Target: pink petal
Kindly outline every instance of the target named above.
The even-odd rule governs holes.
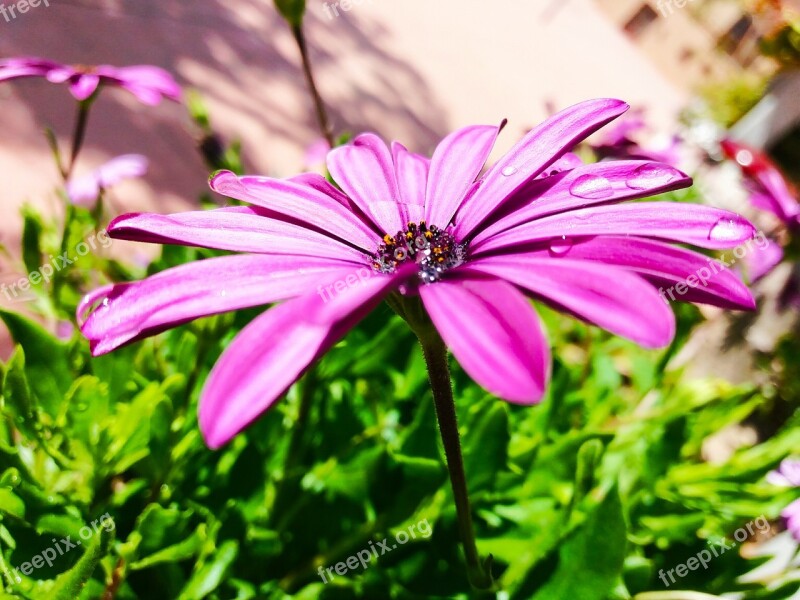
[[[506,207],[488,222],[473,238],[473,243],[477,243],[514,226],[550,215],[599,204],[610,204],[632,199],[646,197],[689,186],[693,183],[690,177],[668,165],[644,161],[611,161],[584,165],[544,179],[537,179],[527,184],[507,202]]]
[[[729,309],[755,309],[755,302],[750,291],[732,270],[726,268],[705,255],[657,241],[631,237],[604,236],[576,241],[574,245],[570,240],[557,243],[552,250],[546,249],[530,253],[539,257],[555,254],[559,257],[591,261],[634,271],[658,287],[663,288],[662,298],[666,298],[677,284],[683,283],[690,289],[683,295],[672,292],[670,300],[709,304]]]
[[[81,74],[69,84],[70,91],[75,98],[80,101],[85,100],[91,96],[96,90],[100,82],[100,78],[96,75],[90,74]]]
[[[702,205],[667,202],[648,202],[616,206],[591,207],[554,215],[521,225],[500,233],[472,247],[473,255],[483,254],[505,248],[556,239],[568,236],[624,235],[655,238],[694,245],[700,247],[714,249],[732,248],[752,238],[757,231],[749,221],[734,213]]]
[[[218,448],[229,441],[270,407],[306,369],[311,363],[327,351],[376,305],[387,291],[398,282],[396,276],[373,277],[350,292],[326,300],[314,293],[282,304],[269,310],[257,318],[244,329],[225,350],[210,373],[201,396],[199,408],[200,427],[207,444],[213,448]],[[318,311],[328,310],[329,305],[337,305],[328,315],[339,319],[326,321],[316,318]]]
[[[463,201],[465,196],[486,163],[499,133],[501,127],[491,126],[470,126],[457,131],[446,137],[437,147],[432,157],[425,198],[425,219],[427,223],[443,228],[447,227],[456,211]]]
[[[759,199],[763,203],[765,208],[774,214],[784,222],[788,222],[800,213],[800,205],[796,197],[792,192],[782,174],[776,169],[770,166],[758,172],[755,176],[755,181],[762,186],[764,192]]]
[[[210,179],[210,187],[218,193],[265,208],[271,211],[323,231],[370,252],[375,252],[380,239],[374,231],[337,200],[311,187],[291,181],[274,179],[267,177],[238,177],[230,171],[220,171]]]
[[[402,202],[407,205],[411,204],[415,205],[424,206],[428,176],[430,168],[430,160],[423,156],[409,151],[401,144],[393,141],[392,146],[393,157],[397,178],[398,187]]]
[[[524,255],[513,255],[486,258],[471,262],[467,270],[480,272],[509,281],[532,292],[538,297],[587,321],[648,348],[659,348],[669,344],[675,333],[675,319],[672,311],[651,285],[640,277],[622,269],[577,260],[533,257]]]
[[[73,68],[65,65],[58,65],[48,70],[46,74],[47,80],[53,83],[63,83],[69,80],[73,77],[79,75],[77,71]]]
[[[555,162],[566,152],[607,123],[624,113],[630,107],[622,101],[611,99],[600,99],[581,103],[560,112],[532,130],[502,158],[490,170],[476,185],[477,190],[461,207],[457,215],[455,233],[457,238],[464,239],[516,191]]]
[[[769,273],[783,260],[784,254],[783,248],[778,244],[771,240],[766,240],[764,247],[757,247],[743,257],[742,261],[747,278],[752,284],[765,276]]]
[[[310,172],[300,174],[289,178],[290,181],[312,188],[332,198],[347,208],[352,208],[352,204],[349,198],[337,188],[330,183],[326,178],[319,174]]]
[[[393,234],[407,227],[398,204],[401,200],[391,153],[384,142],[375,134],[362,134],[355,138],[351,144],[333,149],[328,155],[327,162],[329,170],[334,180],[367,217],[384,233]],[[376,206],[381,202],[384,206]]]
[[[478,383],[490,392],[508,401],[521,404],[537,403],[544,393],[550,373],[550,356],[548,344],[535,311],[526,298],[510,284],[500,280],[458,280],[450,281],[444,280],[420,287],[421,298],[432,320],[445,342],[467,373]]]
[[[235,207],[204,211],[192,211],[168,215],[161,215],[149,213],[136,213],[124,215],[113,220],[107,229],[112,238],[151,243],[184,245],[233,251],[318,257],[365,264],[367,259],[364,253],[333,238],[302,226],[268,217],[263,210],[256,207]]]
[[[93,303],[83,302],[80,307],[84,312],[90,309],[92,304],[100,303],[90,315],[78,314],[82,333],[90,340],[94,356],[107,353],[127,342],[145,337],[199,317],[250,307],[262,305],[308,293],[317,288],[320,282],[345,276],[353,272],[353,267],[343,267],[339,261],[301,257],[258,255],[237,255],[213,258],[186,264],[159,273],[139,282],[120,284],[105,288],[102,297],[97,291],[92,294]]]
[[[112,67],[103,65],[97,68],[97,72],[100,76],[107,77],[118,81],[120,86],[134,94],[145,104],[154,105],[159,103],[162,97],[178,102],[181,100],[182,94],[181,88],[170,73],[163,69],[150,65],[140,65],[124,67]]]
[[[71,202],[75,205],[90,208],[95,204],[100,194],[100,186],[96,174],[92,173],[84,176],[71,179],[67,184],[67,194]]]

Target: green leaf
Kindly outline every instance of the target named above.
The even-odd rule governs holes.
[[[9,489],[7,488],[0,488],[0,511],[6,514],[21,520],[25,518],[25,504],[23,500]]]
[[[219,587],[238,554],[238,543],[229,539],[221,545],[213,560],[205,564],[195,572],[180,595],[179,600],[202,600]]]
[[[34,404],[25,370],[25,353],[19,346],[8,363],[3,382],[4,398],[5,403],[15,417],[13,425],[22,432],[31,440],[37,437],[35,430],[38,419],[36,415]]]
[[[306,4],[305,0],[275,0],[275,4],[278,11],[291,26],[298,27],[302,24],[304,14],[306,8]]]
[[[535,595],[533,600],[563,600],[569,598],[584,600],[604,600],[622,573],[626,551],[626,529],[622,505],[617,491],[614,487],[588,517],[586,521],[565,540],[560,548],[557,568],[551,577]]]
[[[207,525],[201,524],[190,537],[177,543],[162,549],[146,557],[135,562],[130,565],[130,570],[139,570],[148,568],[161,563],[165,563],[182,561],[196,556],[200,551],[207,537]]]
[[[23,348],[25,355],[25,368],[31,388],[40,405],[49,414],[54,417],[58,414],[64,398],[73,381],[66,346],[38,324],[16,313],[0,310],[0,316],[15,342]]]
[[[508,410],[504,402],[490,399],[482,413],[476,416],[464,438],[469,443],[465,453],[465,469],[470,493],[482,490],[492,489],[499,474],[507,469],[508,457],[508,450],[510,439],[508,416]]]
[[[26,205],[22,208],[22,213],[24,221],[22,239],[22,252],[23,260],[28,274],[38,273],[42,265],[41,239],[43,227],[40,215],[31,207]]]
[[[92,539],[85,552],[72,569],[61,575],[57,579],[50,595],[55,600],[75,600],[80,597],[81,592],[91,577],[100,560],[108,553],[113,537],[113,533],[103,528]]]

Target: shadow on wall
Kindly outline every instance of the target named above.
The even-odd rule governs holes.
[[[7,24],[1,22],[0,55],[37,55],[71,63],[156,64],[175,73],[181,84],[198,89],[212,107],[212,117],[228,137],[243,137],[248,168],[269,169],[270,140],[305,146],[319,136],[290,34],[269,0],[203,0],[97,0],[52,0],[48,9],[43,5]],[[313,61],[337,131],[380,130],[382,123],[391,123],[393,128],[416,131],[416,138],[406,140],[411,146],[428,150],[443,132],[446,121],[443,109],[414,68],[384,48],[388,33],[379,23],[368,21],[362,11],[331,22],[310,2],[306,29]],[[190,136],[185,135],[187,122],[180,109],[135,107],[135,101],[121,93],[107,93],[99,101],[94,114],[86,146],[112,155],[135,151],[149,155],[155,168],[151,176],[154,186],[190,200],[206,180],[200,160],[194,155]],[[72,108],[65,90],[55,90],[40,80],[15,83],[37,123],[52,123],[63,137],[71,128]],[[41,133],[35,131],[16,131],[5,143],[42,146]],[[342,58],[358,54],[359,73]],[[240,132],[228,125],[239,123],[249,126]],[[369,76],[364,78],[364,62]]]
[[[295,48],[287,27],[267,0],[51,0],[6,23],[0,18],[0,57],[39,56],[67,63],[156,64],[172,72],[183,86],[197,89],[207,102],[215,128],[228,140],[241,138],[246,170],[286,177],[302,165],[274,166],[289,154],[300,155],[319,135]],[[414,133],[403,140],[414,150],[429,151],[448,127],[444,109],[421,76],[400,54],[389,50],[389,33],[365,11],[348,13],[347,18],[328,20],[314,0],[310,0],[306,28],[311,57],[337,133],[373,130],[387,137],[397,131]],[[155,108],[142,106],[130,95],[114,89],[103,94],[94,107],[79,171],[95,167],[100,157],[134,152],[147,155],[152,165],[145,181],[154,193],[123,209],[168,212],[187,209],[207,190],[207,172],[195,148],[194,133],[184,108],[166,102]],[[4,216],[16,213],[21,202],[35,195],[28,190],[34,181],[58,181],[40,127],[52,126],[66,145],[73,125],[74,104],[66,88],[30,78],[0,85],[0,126],[3,131],[0,156],[25,156],[23,164],[35,163],[49,171],[36,173],[0,165],[1,176],[19,182],[13,198],[6,193],[0,200]],[[13,217],[0,224],[0,240],[11,249],[19,248],[19,222]],[[0,355],[8,355],[6,346],[0,339]]]

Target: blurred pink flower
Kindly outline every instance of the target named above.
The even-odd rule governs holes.
[[[67,185],[67,193],[72,203],[80,206],[91,207],[95,204],[101,192],[124,180],[143,176],[147,171],[149,163],[148,159],[144,156],[136,154],[129,154],[113,158],[89,174],[70,180]]]
[[[757,208],[771,213],[790,229],[800,229],[800,204],[797,199],[797,195],[778,168],[765,154],[755,149],[726,138],[721,144],[725,156],[735,161],[741,169],[745,177],[745,186],[750,194],[750,201]]]
[[[607,130],[599,142],[590,145],[599,159],[633,159],[650,160],[678,166],[681,160],[680,147],[680,140],[679,136],[674,136],[665,143],[652,142],[645,145],[641,144],[637,139],[638,134],[648,131],[649,128],[644,118],[644,113],[643,109],[638,109]]]
[[[66,341],[70,340],[75,330],[75,326],[69,321],[65,320],[59,320],[56,325],[56,336],[60,339]]]
[[[319,138],[306,148],[303,161],[305,168],[315,170],[319,167],[324,167],[327,154],[331,148],[327,141],[323,138]]]
[[[670,244],[681,243],[712,249],[732,248],[754,236],[754,226],[734,213],[702,205],[662,202],[620,203],[690,186],[691,178],[671,166],[648,161],[617,161],[583,165],[564,154],[629,108],[622,100],[598,99],[569,107],[535,128],[480,177],[502,126],[470,126],[452,133],[439,144],[431,159],[411,152],[395,141],[389,148],[376,134],[364,134],[328,153],[327,165],[337,188],[320,175],[307,173],[285,180],[220,172],[211,179],[212,190],[252,205],[170,215],[134,214],[116,218],[107,229],[112,238],[213,248],[246,253],[203,260],[164,271],[142,281],[108,286],[89,293],[78,308],[78,320],[95,356],[202,316],[282,301],[249,324],[225,350],[206,381],[199,407],[199,425],[208,444],[219,448],[271,406],[298,377],[390,293],[419,303],[465,371],[489,392],[516,404],[533,404],[543,397],[550,375],[550,347],[529,296],[652,349],[667,345],[675,334],[675,316],[655,288],[681,282],[709,264],[707,256]],[[736,276],[723,270],[706,287],[691,289],[682,300],[752,310],[752,294]]]
[[[744,185],[749,194],[749,200],[754,207],[774,215],[786,228],[790,235],[800,235],[800,205],[795,191],[772,160],[761,151],[730,139],[725,139],[720,144],[724,155],[735,162],[741,169],[744,179]],[[770,240],[768,246],[758,252],[748,254],[743,262],[748,277],[751,282],[757,281],[772,271],[784,258],[783,248],[774,241]],[[781,295],[782,304],[796,304],[800,299],[798,292],[798,283],[793,277]]]
[[[785,459],[777,470],[770,472],[767,476],[767,481],[775,486],[800,488],[800,460]],[[787,523],[787,527],[797,541],[800,542],[800,499],[797,499],[785,508],[781,514]]]
[[[43,77],[54,83],[68,83],[70,91],[75,98],[80,101],[88,99],[103,85],[108,85],[123,88],[135,95],[142,103],[149,105],[157,105],[163,97],[176,101],[181,100],[181,88],[168,72],[158,67],[146,65],[115,67],[107,65],[92,66],[68,65],[33,57],[19,57],[0,60],[0,81],[29,77]]]

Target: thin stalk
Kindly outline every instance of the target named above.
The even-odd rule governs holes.
[[[447,465],[456,506],[459,531],[465,554],[470,583],[477,589],[485,590],[492,588],[491,563],[491,556],[485,564],[481,562],[476,543],[459,434],[446,348],[438,333],[419,337],[420,339],[432,390],[439,427],[445,451]]]
[[[94,97],[78,102],[76,118],[73,133],[70,157],[70,161],[67,167],[62,173],[64,180],[68,180],[72,172],[84,141],[89,117],[89,111]]]
[[[303,70],[308,86],[312,96],[319,127],[323,136],[332,149],[334,146],[334,140],[329,117],[323,100],[316,85],[312,69],[305,36],[301,24],[291,26],[293,36],[298,46],[301,55]]]

